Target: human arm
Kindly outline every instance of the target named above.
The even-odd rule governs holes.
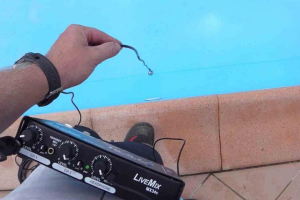
[[[46,56],[55,66],[59,74],[61,81],[61,86],[65,89],[78,85],[88,78],[98,64],[109,58],[117,55],[121,48],[120,46],[120,42],[112,37],[96,29],[77,25],[70,25],[59,37],[48,52]],[[27,110],[34,105],[41,101],[49,91],[47,79],[42,70],[35,64],[22,64],[18,68],[0,71],[0,133],[2,132]]]

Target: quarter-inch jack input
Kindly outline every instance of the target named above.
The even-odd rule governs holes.
[[[49,150],[47,151],[49,155],[50,155],[54,154],[55,150],[54,152],[54,148],[51,147],[47,149]]]

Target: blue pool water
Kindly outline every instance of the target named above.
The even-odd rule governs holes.
[[[145,102],[149,98],[162,98],[162,100],[186,97],[246,91],[298,85],[300,84],[300,11],[300,0],[245,1],[230,0],[226,1],[218,0],[207,1],[193,0],[188,1],[170,0],[161,1],[157,0],[148,1],[136,0],[84,1],[62,1],[54,0],[45,2],[36,0],[28,1],[8,1],[0,0],[0,66],[10,65],[28,51],[46,53],[58,36],[69,24],[74,23],[95,27],[108,33],[122,41],[137,48],[141,56],[154,72],[154,76],[148,76],[147,71],[137,59],[132,51],[124,49],[118,56],[101,64],[86,82],[79,86],[68,90],[75,92],[75,101],[80,109]],[[70,102],[70,96],[62,95],[52,105],[43,108],[33,107],[25,114],[32,114],[74,110],[73,106]]]

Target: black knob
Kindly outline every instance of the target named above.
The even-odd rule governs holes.
[[[39,138],[39,133],[38,129],[34,128],[35,127],[30,127],[23,131],[19,137],[21,140],[27,144],[33,144],[37,142]]]
[[[58,152],[59,156],[63,159],[62,160],[66,161],[70,160],[74,157],[75,153],[75,151],[73,147],[74,146],[72,146],[68,144],[63,144],[65,145],[61,146],[61,149],[60,147]]]
[[[94,173],[95,171],[95,175],[102,176],[106,175],[109,171],[110,167],[109,166],[110,163],[105,159],[99,159],[98,161],[94,163],[93,168]]]

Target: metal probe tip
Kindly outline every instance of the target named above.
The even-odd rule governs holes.
[[[153,71],[151,70],[149,70],[148,73],[148,75],[151,75],[149,76],[153,75]]]

